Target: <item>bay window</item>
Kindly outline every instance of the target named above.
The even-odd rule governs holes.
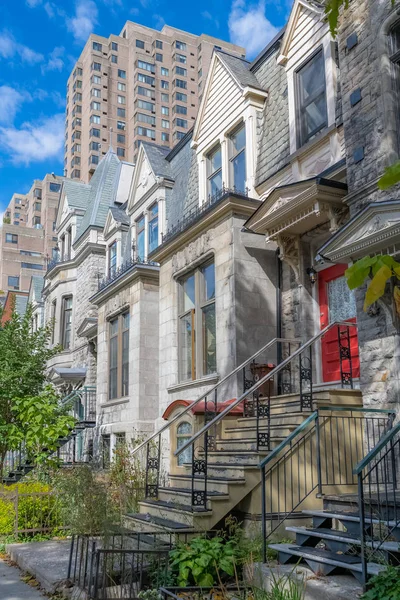
[[[245,125],[242,123],[230,136],[230,159],[231,181],[233,182],[233,186],[236,191],[245,192],[246,186],[246,132]]]
[[[109,400],[127,396],[129,392],[129,334],[130,314],[127,312],[119,315],[110,321],[109,326]]]
[[[323,49],[319,49],[296,73],[297,103],[298,147],[302,146],[327,126],[327,108],[324,57]]]
[[[207,159],[208,183],[208,195],[212,196],[218,193],[222,188],[222,168],[221,147],[222,146],[218,145],[208,154]]]
[[[216,372],[216,335],[215,312],[215,272],[214,263],[210,262],[200,267],[180,281],[179,314],[179,363],[180,377],[181,381],[193,380]]]

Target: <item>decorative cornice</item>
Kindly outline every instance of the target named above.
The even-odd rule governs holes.
[[[93,304],[100,306],[111,297],[113,296],[122,289],[130,285],[137,280],[139,280],[158,285],[159,281],[159,267],[136,263],[119,278],[110,283],[108,286],[94,294],[89,300]]]
[[[244,218],[250,217],[256,208],[260,205],[260,201],[228,193],[226,198],[215,204],[198,220],[168,241],[160,245],[151,255],[151,259],[161,264],[173,254],[203,232],[223,220],[234,214],[238,214]]]

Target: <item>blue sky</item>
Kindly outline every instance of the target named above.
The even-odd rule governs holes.
[[[34,179],[41,179],[48,172],[63,173],[63,145],[64,135],[65,85],[72,67],[79,55],[89,34],[93,32],[104,36],[120,33],[124,24],[128,19],[160,30],[165,23],[196,34],[205,33],[245,46],[250,60],[258,53],[284,24],[290,9],[291,0],[259,0],[255,2],[244,0],[203,0],[197,3],[184,0],[62,0],[0,0],[0,213],[4,210],[14,192],[26,193]]]

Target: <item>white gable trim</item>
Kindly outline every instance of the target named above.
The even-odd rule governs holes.
[[[305,8],[313,12],[322,19],[324,12],[305,0],[295,0],[284,35],[281,46],[281,52],[277,59],[278,64],[285,65],[288,60],[288,53],[294,34],[302,8]]]

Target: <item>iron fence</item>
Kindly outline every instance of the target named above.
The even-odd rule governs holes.
[[[13,535],[17,538],[21,535],[43,533],[49,533],[54,534],[59,531],[68,529],[68,526],[64,523],[62,510],[60,501],[55,492],[50,491],[46,492],[20,492],[16,489],[11,491],[0,491],[0,505],[2,518],[0,522],[0,534],[5,535]]]

